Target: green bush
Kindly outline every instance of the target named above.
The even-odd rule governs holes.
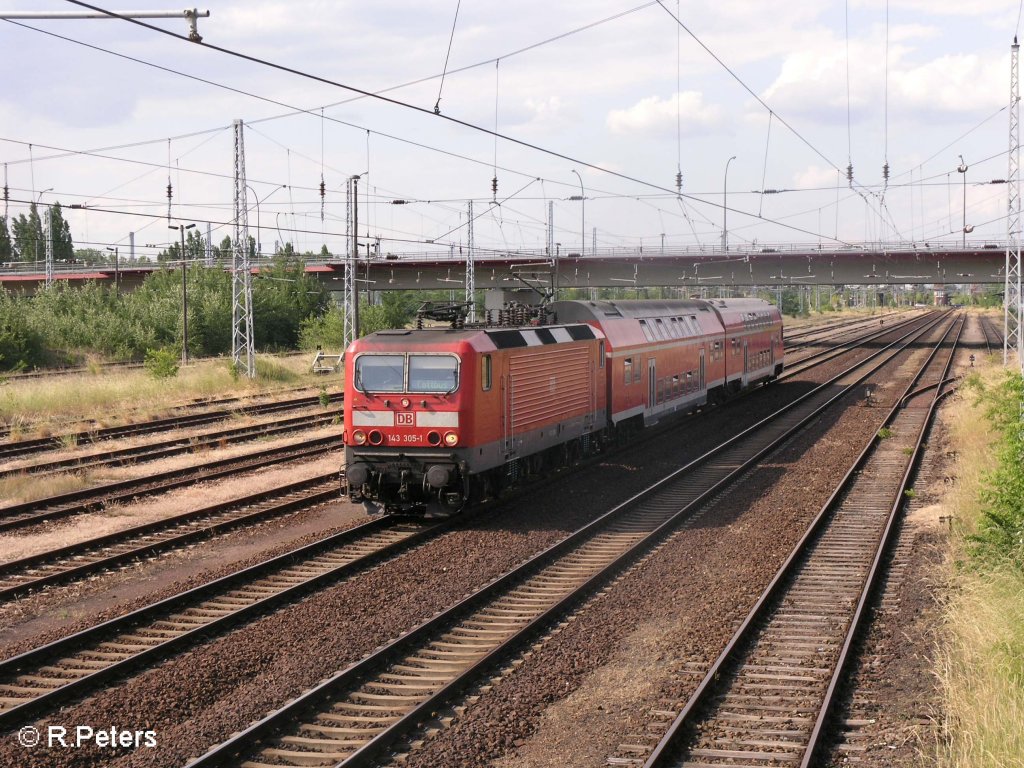
[[[982,515],[975,535],[971,537],[972,553],[979,557],[1010,561],[1017,569],[1024,568],[1024,423],[1022,419],[1022,404],[1024,400],[1024,382],[1019,375],[1009,373],[995,386],[985,387],[975,375],[967,384],[977,390],[979,400],[999,436],[995,450],[996,464],[986,475],[984,489],[981,494]]]
[[[148,372],[156,379],[174,378],[179,370],[179,359],[176,351],[168,348],[146,350],[144,365]]]

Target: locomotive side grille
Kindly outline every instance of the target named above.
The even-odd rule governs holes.
[[[530,355],[512,355],[510,362],[511,388],[511,424],[513,433],[520,433],[544,424],[561,420],[571,416],[586,413],[591,405],[593,382],[589,374],[589,351],[588,347],[554,348],[542,351],[534,348]]]

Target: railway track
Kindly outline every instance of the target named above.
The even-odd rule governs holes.
[[[342,409],[335,408],[310,415],[297,416],[241,427],[220,430],[133,447],[116,449],[95,454],[15,467],[0,470],[0,478],[20,474],[36,474],[49,473],[72,469],[85,469],[106,466],[120,466],[149,461],[250,440],[262,437],[270,437],[329,425],[342,418]]]
[[[788,352],[822,344],[862,330],[881,327],[886,324],[897,325],[913,319],[913,315],[907,316],[907,313],[894,313],[881,317],[872,317],[834,323],[808,328],[803,328],[791,334],[784,334],[783,339],[784,347]]]
[[[1003,347],[1003,335],[990,318],[983,314],[979,316],[979,320],[984,339],[987,354],[991,354],[994,352],[1001,351]]]
[[[252,525],[274,517],[336,499],[338,495],[339,481],[337,472],[332,472],[142,525],[39,554],[0,564],[0,601],[13,599],[52,585],[80,579],[89,574],[123,565],[243,526]]]
[[[100,688],[119,676],[159,662],[184,649],[207,641],[210,637],[356,573],[427,540],[445,528],[446,523],[418,523],[389,518],[379,518],[334,535],[27,652],[0,662],[0,730],[5,730],[41,712]]]
[[[46,523],[54,522],[73,515],[102,510],[114,504],[126,503],[200,482],[218,479],[263,467],[320,455],[343,446],[342,436],[331,436],[305,441],[300,445],[290,445],[269,449],[246,455],[206,462],[200,467],[188,467],[156,473],[142,478],[118,481],[0,508],[0,533]]]
[[[14,441],[0,444],[0,462],[21,458],[48,450],[57,449],[71,445],[79,446],[101,441],[143,435],[167,430],[198,426],[224,420],[236,415],[259,416],[321,405],[322,401],[319,394],[284,400],[168,417],[122,426],[91,429],[55,436]],[[341,402],[342,395],[337,393],[326,397],[329,403]],[[238,402],[237,397],[223,402]]]
[[[893,323],[887,327],[883,326],[868,326],[874,330],[869,330],[866,334],[861,333],[853,337],[836,341],[830,344],[823,349],[792,359],[787,349],[786,360],[786,367],[779,379],[783,380],[802,373],[809,369],[834,359],[860,346],[883,339],[894,331],[914,327],[920,316],[916,316]]]
[[[638,756],[635,747],[608,760],[610,765],[642,765],[646,768],[734,766],[811,765],[827,731],[829,715],[843,671],[869,601],[919,457],[921,445],[939,399],[950,391],[948,374],[964,322],[962,315],[951,322],[901,399],[887,415],[882,430],[873,438],[711,667],[649,755]]]
[[[937,323],[938,319],[875,352],[870,362],[861,362],[647,489],[442,613],[285,705],[189,764],[191,768],[227,765],[266,766],[375,765],[402,747],[408,736],[423,726],[438,725],[438,713],[451,712],[452,700],[478,683],[479,679],[526,645],[663,540],[679,524],[834,403],[851,392]]]
[[[258,499],[246,498],[170,518],[0,565],[0,599],[13,599],[48,585],[63,583],[193,541],[239,525],[250,524],[281,512],[241,511]],[[99,488],[97,494],[81,498],[83,492],[68,494],[77,498],[70,503],[63,499],[57,504],[27,505],[15,515],[0,520],[0,531],[51,521],[73,514],[94,510],[105,505],[138,498],[144,489],[147,494],[194,482],[195,478],[183,480],[184,469],[165,473],[170,478],[162,483],[153,483],[151,478],[115,484],[115,489]],[[277,449],[267,463],[319,453],[340,444],[340,438],[328,438],[293,454],[284,453]],[[295,491],[289,486],[259,494],[259,501]],[[233,472],[252,467],[244,466],[224,471]],[[323,483],[330,483],[333,477],[323,476]]]

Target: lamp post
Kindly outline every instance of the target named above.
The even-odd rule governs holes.
[[[576,175],[579,181],[581,192],[579,196],[572,196],[568,199],[572,201],[581,201],[581,242],[580,255],[585,256],[585,194],[582,179],[579,173],[574,168],[570,171]]]
[[[108,247],[105,249],[114,254],[115,264],[115,291],[116,295],[119,295],[119,257],[118,246],[113,247]]]
[[[50,192],[55,188],[51,187],[38,193],[35,203],[35,206],[37,210],[37,216],[39,216],[38,212],[38,208],[41,203],[41,199],[44,194]],[[35,250],[36,262],[39,262],[39,239],[35,238]],[[40,216],[40,230],[42,227],[42,220]]]
[[[261,245],[260,208],[260,203],[265,201],[274,193],[287,186],[284,184],[280,185],[266,194],[261,202],[254,190],[250,185],[246,184],[246,188],[252,193],[256,204],[257,220],[257,230],[256,257],[258,262],[262,254]]]
[[[736,159],[736,156],[732,156],[726,161],[723,184],[723,232],[722,236],[723,250],[728,251],[727,209],[727,178],[729,167],[732,161]]]
[[[182,306],[183,347],[182,356],[183,365],[187,365],[188,361],[188,345],[187,300],[186,273],[187,261],[185,257],[185,230],[195,227],[194,223],[189,224],[180,224],[176,226],[168,226],[172,230],[178,230],[180,234],[181,252]]]
[[[964,161],[962,155],[959,155],[960,160],[960,164],[957,168],[958,173],[962,174],[963,182],[963,204],[962,247],[966,250],[966,235],[968,231],[966,223],[966,173],[969,167]]]

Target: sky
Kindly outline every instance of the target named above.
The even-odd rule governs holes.
[[[0,96],[0,160],[9,192],[8,217],[26,212],[31,199],[85,207],[66,211],[76,247],[126,251],[133,231],[137,256],[152,256],[178,236],[168,228],[193,223],[216,242],[233,233],[234,120],[243,120],[249,228],[264,254],[289,241],[300,251],[345,251],[347,179],[359,174],[359,237],[384,252],[401,254],[464,247],[471,199],[475,247],[495,250],[544,249],[550,209],[560,253],[640,248],[648,252],[721,249],[725,228],[730,248],[759,250],[776,244],[951,243],[965,237],[976,243],[1006,240],[1007,185],[989,183],[1008,177],[1010,52],[1024,0],[861,0],[782,3],[595,0],[585,3],[461,0],[351,2],[347,1],[209,2],[197,26],[206,46],[179,39],[188,32],[184,18],[145,21],[178,37],[118,19],[0,21],[0,49],[9,65]],[[0,12],[87,12],[73,2],[0,0]],[[165,3],[134,0],[130,6],[98,5],[111,10],[181,10]]]

